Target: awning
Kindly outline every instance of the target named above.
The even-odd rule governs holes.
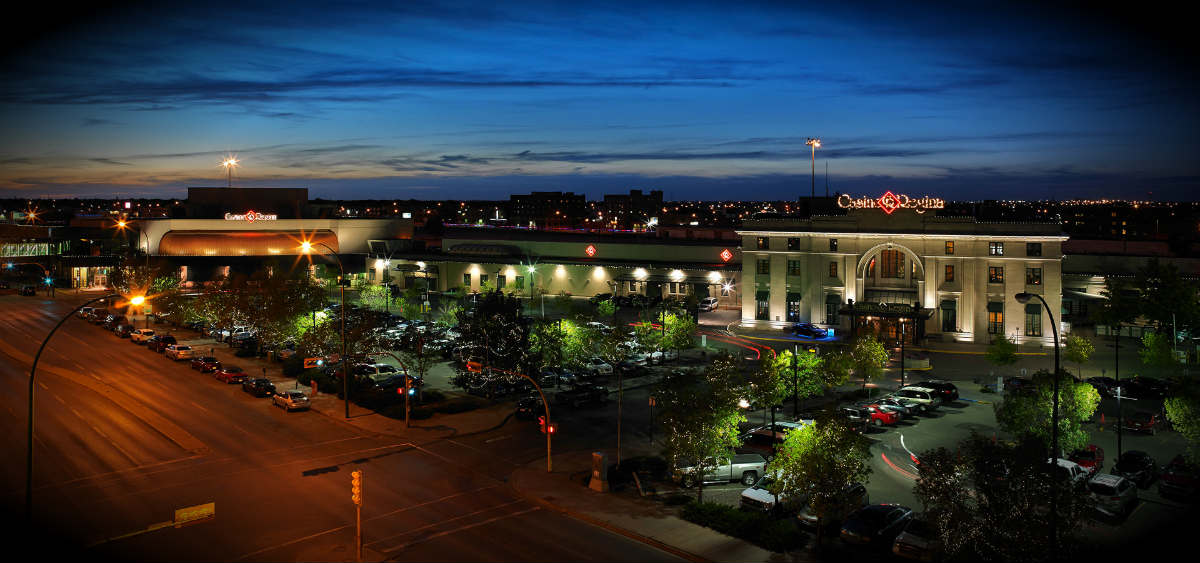
[[[307,231],[270,231],[230,230],[208,231],[173,231],[166,232],[158,244],[158,254],[169,256],[212,256],[217,257],[295,255],[303,254],[301,246],[305,240],[312,246],[311,254],[324,254],[329,252],[323,245],[328,246],[333,252],[338,252],[338,239],[336,234],[329,230]]]
[[[1103,300],[1107,299],[1102,295],[1094,294],[1087,293],[1083,291],[1064,289],[1063,292],[1064,294],[1089,300]]]
[[[1003,313],[1003,303],[994,301],[992,302],[988,302],[987,307],[987,311],[990,312]]]
[[[957,300],[942,300],[940,304],[942,309],[956,309]]]

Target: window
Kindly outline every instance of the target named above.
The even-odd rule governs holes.
[[[837,252],[838,248],[838,239],[832,238],[829,241],[829,248],[830,252]]]
[[[1025,319],[1025,336],[1042,336],[1041,317],[1042,307],[1041,303],[1037,304],[1030,303],[1026,304]]]
[[[787,238],[787,244],[788,250],[800,250],[800,238]]]
[[[829,264],[829,278],[838,278],[838,263],[832,260]]]
[[[1034,257],[1038,257],[1042,256],[1042,243],[1026,243],[1026,252],[1027,256]]]
[[[802,274],[801,264],[801,260],[787,260],[787,275],[792,276],[798,276]]]
[[[801,304],[801,294],[797,293],[788,293],[786,301],[787,307],[786,312],[788,322],[800,322]]]
[[[944,251],[946,255],[954,255],[954,245],[955,247],[954,241],[946,241],[945,244],[945,251]]]
[[[941,301],[941,328],[942,332],[957,332],[956,307],[956,301],[951,299]]]
[[[516,276],[514,282],[515,280],[515,288],[518,290],[524,290],[524,276]]]
[[[1042,268],[1026,268],[1026,285],[1042,285]]]
[[[1004,283],[1004,267],[990,266],[988,269],[988,283]]]
[[[1004,255],[1004,243],[1000,242],[989,242],[989,255],[996,256],[1000,256]]]
[[[841,300],[840,295],[835,295],[831,294],[826,296],[825,316],[825,324],[832,325],[837,325],[839,322],[839,314],[838,312],[841,305]]]
[[[757,274],[770,274],[770,263],[769,259],[758,259],[757,262]]]
[[[686,289],[685,284],[681,282],[668,282],[668,293],[677,295],[685,293]]]
[[[488,283],[489,281],[489,275],[487,274],[482,274],[479,276],[480,280],[480,286],[484,286],[483,285]]]
[[[506,288],[506,276],[503,274],[497,274],[497,288]]]
[[[464,274],[463,275],[463,283],[464,287],[470,287],[472,282],[470,273],[466,273]]]
[[[945,265],[945,282],[953,282],[955,279],[954,265]]]
[[[760,290],[756,292],[756,320],[769,320],[769,291]]]
[[[367,274],[368,274],[368,278],[370,281],[374,281],[376,277],[375,273],[376,273],[374,269],[368,269]]]
[[[866,276],[868,278],[875,278],[875,273],[876,259],[872,258],[869,262],[867,267]]]
[[[987,306],[988,310],[988,334],[999,335],[1003,334],[1004,316],[1002,302],[989,302]]]
[[[898,250],[884,250],[880,252],[881,272],[881,277],[886,278],[904,278],[904,254]]]
[[[757,237],[757,249],[762,250],[766,250],[769,246],[767,237]]]

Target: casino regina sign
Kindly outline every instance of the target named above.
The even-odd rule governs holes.
[[[945,199],[926,196],[918,198],[913,198],[905,194],[893,194],[890,190],[877,198],[865,197],[855,198],[845,193],[837,198],[837,205],[842,208],[851,209],[868,209],[877,208],[889,215],[898,209],[911,209],[920,214],[931,209],[943,209],[945,205]]]

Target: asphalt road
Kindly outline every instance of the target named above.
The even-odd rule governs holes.
[[[41,554],[84,551],[89,557],[128,560],[208,561],[353,560],[354,507],[350,500],[350,470],[364,470],[364,546],[392,560],[496,561],[619,560],[645,561],[676,559],[668,554],[527,502],[504,483],[513,467],[545,454],[538,433],[512,423],[484,436],[409,445],[395,438],[368,434],[315,412],[288,413],[241,392],[239,385],[226,385],[75,318],[59,329],[39,364],[37,383],[33,531],[9,527],[9,545]],[[70,307],[68,301],[0,294],[0,415],[8,432],[0,433],[0,479],[7,513],[20,516],[24,508],[26,392],[29,363],[43,337]],[[146,529],[173,519],[175,509],[215,502],[215,518],[179,528]]]

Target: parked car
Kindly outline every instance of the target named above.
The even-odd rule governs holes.
[[[850,483],[843,488],[835,499],[822,524],[828,529],[837,529],[846,516],[869,503],[869,495],[863,483]],[[797,514],[797,521],[802,526],[811,530],[816,530],[818,525],[818,518],[811,505],[805,502]]]
[[[1018,377],[1009,377],[1004,380],[1004,392],[1021,393],[1027,393],[1036,390],[1036,387],[1034,383],[1031,379]]]
[[[1128,430],[1147,433],[1151,435],[1155,435],[1159,429],[1164,426],[1163,417],[1159,414],[1146,411],[1139,411],[1127,416],[1123,417],[1123,429]]]
[[[1159,494],[1163,496],[1171,496],[1189,499],[1194,499],[1200,495],[1200,467],[1190,462],[1181,454],[1177,454],[1163,469],[1158,487]]]
[[[190,366],[191,368],[202,373],[209,373],[219,369],[221,364],[217,358],[213,356],[197,356],[192,359]]]
[[[863,507],[848,515],[844,521],[841,531],[841,538],[845,543],[863,546],[891,549],[895,539],[903,530],[914,513],[910,508],[895,504],[875,504]]]
[[[755,512],[767,512],[777,514],[789,512],[795,508],[796,499],[791,499],[785,494],[776,495],[770,492],[769,488],[777,480],[777,473],[768,472],[760,477],[752,486],[742,491],[739,502],[739,509]]]
[[[915,417],[917,413],[921,410],[921,405],[915,402],[899,397],[892,395],[888,395],[881,398],[876,402],[881,408],[894,411],[900,414],[904,417]]]
[[[891,395],[919,404],[922,412],[927,413],[935,410],[943,403],[938,392],[930,388],[914,386],[905,386]]]
[[[1104,458],[1104,450],[1096,445],[1092,444],[1071,454],[1068,458],[1082,467],[1092,476],[1098,473],[1103,466]]]
[[[941,559],[942,546],[935,529],[925,520],[915,517],[908,520],[900,534],[896,536],[892,546],[892,553],[900,557],[930,563]]]
[[[516,402],[514,413],[514,417],[521,420],[530,420],[535,418],[545,412],[541,397],[537,395],[532,395],[521,398]]]
[[[803,338],[816,339],[826,338],[828,335],[828,331],[811,323],[805,322],[801,322],[792,324],[789,330],[790,333]]]
[[[373,364],[357,364],[352,369],[352,373],[360,377],[365,377],[370,379],[374,382],[380,382],[401,373],[396,367],[383,363],[375,363]]]
[[[171,344],[166,347],[164,351],[164,356],[176,361],[181,360],[190,359],[194,356],[194,352],[190,345]]]
[[[1130,381],[1122,383],[1122,395],[1142,399],[1160,399],[1165,397],[1169,389],[1168,385],[1163,381],[1155,378],[1142,376],[1135,376]]]
[[[1091,476],[1087,469],[1072,461],[1065,459],[1059,458],[1055,460],[1058,477],[1067,482],[1073,487],[1082,488]]]
[[[122,338],[129,338],[134,329],[131,325],[123,324],[118,326],[114,329],[114,333],[117,337]]]
[[[242,383],[242,390],[256,397],[264,397],[271,396],[275,393],[276,389],[275,385],[267,378],[246,378]]]
[[[85,319],[89,316],[94,309],[93,307],[82,307],[76,313],[78,318]],[[7,284],[5,283],[2,289],[7,289]]]
[[[155,331],[152,329],[134,329],[130,336],[131,341],[138,344],[143,344],[151,337],[155,335]]]
[[[710,468],[703,476],[703,481],[707,483],[739,481],[747,485],[752,485],[757,481],[759,476],[764,474],[767,460],[760,455],[754,454],[735,454],[728,457],[715,460],[715,466]],[[685,487],[696,486],[697,480],[694,470],[695,464],[684,461],[674,469],[675,478]]]
[[[901,414],[890,409],[886,409],[881,405],[877,403],[866,403],[858,405],[859,409],[866,410],[869,415],[869,423],[877,428],[885,425],[889,426],[893,426],[897,424],[901,418]]]
[[[1093,386],[1102,397],[1109,397],[1113,396],[1117,383],[1114,378],[1108,377],[1097,376],[1085,379],[1085,382]]]
[[[128,323],[128,319],[123,315],[109,315],[106,319],[103,325],[106,330],[115,330],[117,327]]]
[[[735,449],[736,453],[743,454],[758,454],[768,461],[773,460],[776,453],[781,447],[786,438],[787,432],[782,430],[772,430],[768,428],[761,428],[745,433],[740,437],[742,444]]]
[[[281,392],[277,392],[271,396],[273,405],[278,406],[289,412],[293,410],[306,410],[310,408],[310,404],[308,396],[299,391],[285,391]]]
[[[227,384],[241,383],[249,377],[240,366],[223,366],[212,373],[214,378]]]
[[[1087,488],[1096,509],[1105,514],[1112,516],[1123,516],[1129,514],[1137,503],[1138,498],[1137,487],[1133,482],[1118,475],[1104,474],[1098,474],[1088,481]]]
[[[646,374],[648,370],[645,366],[634,361],[628,359],[620,361],[614,368],[615,371],[629,377],[634,377]]]
[[[155,339],[151,348],[156,352],[163,353],[166,349],[169,346],[177,344],[177,340],[173,336],[168,334],[169,335],[159,335],[154,337]]]
[[[1112,475],[1119,475],[1132,481],[1141,488],[1145,488],[1158,478],[1159,469],[1153,458],[1146,452],[1138,450],[1131,450],[1123,453],[1114,465],[1111,471]]]
[[[719,304],[719,299],[715,297],[707,297],[700,300],[698,308],[700,312],[709,312],[713,311],[717,309]]]
[[[19,295],[24,296],[36,296],[36,289],[31,285],[23,285],[18,291]]]
[[[919,387],[929,388],[938,392],[943,403],[950,403],[956,401],[959,397],[959,393],[957,387],[948,381],[936,379],[930,379],[918,383],[912,386]]]
[[[867,410],[857,407],[850,406],[837,409],[835,416],[844,421],[855,431],[861,433],[866,431],[871,421],[871,415]]]
[[[586,371],[594,375],[613,375],[613,367],[603,360],[597,357],[593,357],[583,364],[583,369]]]
[[[555,396],[555,403],[569,405],[577,408],[584,406],[600,405],[608,402],[609,398],[609,394],[607,388],[601,386],[589,385],[576,385],[573,388],[558,392]]]

